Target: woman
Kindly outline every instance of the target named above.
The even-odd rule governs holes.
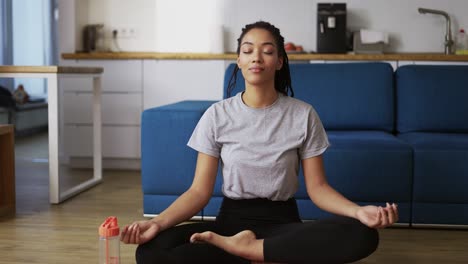
[[[323,166],[322,155],[329,145],[324,129],[315,111],[309,104],[288,96],[292,91],[287,54],[284,49],[284,39],[277,28],[266,22],[261,21],[245,26],[238,41],[237,66],[230,83],[230,89],[235,83],[235,76],[240,68],[245,81],[245,91],[211,106],[201,118],[190,139],[188,145],[199,152],[194,179],[191,187],[168,208],[155,218],[147,221],[138,221],[123,228],[121,240],[125,243],[139,244],[136,254],[137,263],[241,263],[264,262],[299,263],[342,263],[356,261],[369,255],[377,248],[378,240],[377,228],[382,228],[392,224],[399,218],[396,204],[387,204],[385,208],[374,206],[359,206],[342,196],[327,183]],[[301,223],[294,195],[297,190],[299,163],[302,163],[307,191],[312,201],[320,208],[338,216],[330,219]],[[212,194],[219,160],[222,167],[224,199],[216,221],[211,222],[175,226],[191,218],[207,204]]]

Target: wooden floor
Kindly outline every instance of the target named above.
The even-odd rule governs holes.
[[[98,263],[98,227],[107,216],[113,215],[117,216],[121,225],[125,224],[138,219],[143,219],[140,175],[139,171],[105,171],[103,183],[59,205],[48,205],[48,178],[47,163],[43,163],[42,156],[34,162],[20,156],[16,164],[17,184],[17,214],[13,217],[0,219],[0,263],[14,264],[19,263]],[[380,230],[381,240],[379,248],[373,255],[358,263],[380,263],[384,264],[409,263],[416,264],[439,263],[468,263],[468,230],[413,229],[405,228],[393,228]],[[121,263],[134,263],[134,256],[135,246],[121,244]],[[25,150],[19,145],[17,154]]]

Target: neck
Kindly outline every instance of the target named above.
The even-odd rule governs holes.
[[[263,108],[273,104],[277,99],[279,95],[277,91],[273,88],[265,89],[261,89],[257,87],[250,87],[246,86],[246,91],[242,94],[242,98],[245,104],[250,107],[255,108]]]

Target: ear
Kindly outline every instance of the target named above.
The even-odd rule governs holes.
[[[237,65],[239,69],[241,68],[240,65],[240,59],[241,58],[237,57]]]
[[[279,56],[277,65],[276,70],[280,70],[282,68],[284,59],[282,58],[284,57],[280,57]]]

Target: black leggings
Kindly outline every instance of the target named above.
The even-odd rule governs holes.
[[[377,230],[369,228],[354,219],[343,217],[339,217],[302,223],[299,217],[296,201],[292,199],[284,202],[276,202],[265,199],[233,200],[225,197],[216,221],[181,225],[163,231],[152,240],[138,247],[136,253],[136,262],[142,264],[163,263],[167,264],[176,263],[250,263],[250,261],[230,254],[212,245],[203,243],[190,244],[189,239],[192,234],[197,232],[212,231],[225,236],[231,236],[243,230],[252,230],[259,239],[264,239],[264,254],[265,262],[290,263],[344,263],[353,262],[366,257],[376,250],[378,243],[378,234]]]

